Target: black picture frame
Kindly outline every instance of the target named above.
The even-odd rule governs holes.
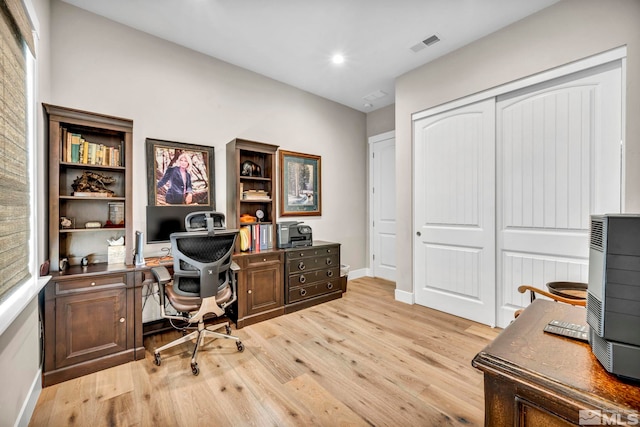
[[[148,196],[148,206],[201,206],[215,209],[215,168],[214,147],[191,144],[150,138],[146,138],[146,153]],[[184,156],[188,159],[189,164],[185,171],[188,176],[180,170],[179,159]],[[189,185],[184,185],[185,179]]]
[[[321,156],[279,150],[280,158],[280,216],[321,216]]]

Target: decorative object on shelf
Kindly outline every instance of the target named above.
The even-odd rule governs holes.
[[[252,223],[257,221],[257,218],[248,214],[242,214],[240,217],[240,222],[243,223]]]
[[[247,160],[242,163],[240,172],[241,176],[262,177],[262,171],[260,166],[252,161]]]
[[[40,269],[39,273],[41,277],[49,274],[50,266],[50,260],[46,260],[40,265]]]
[[[256,216],[259,223],[264,217],[264,212],[262,210],[258,209],[256,212]]]
[[[89,263],[89,262],[87,257],[83,257],[81,260],[81,266],[83,267],[87,267]]]
[[[209,206],[215,210],[214,155],[214,147],[196,145],[146,138],[147,163],[148,206],[195,205]]]
[[[73,182],[72,187],[74,191],[73,195],[79,197],[112,197],[116,194],[111,190],[107,189],[106,186],[115,183],[115,178],[94,172],[84,171],[82,175],[77,177]]]
[[[69,264],[68,258],[64,257],[66,258],[61,258],[59,262],[59,267],[60,271],[65,271]]]
[[[90,221],[85,223],[85,228],[101,228],[102,226],[102,225],[100,221]]]
[[[280,208],[280,216],[321,216],[321,157],[313,155],[292,152],[280,150],[280,183],[281,187]]]
[[[75,228],[75,219],[69,217],[64,216],[60,217],[60,227],[63,229],[71,229]]]
[[[123,202],[117,202],[113,203],[108,203],[108,219],[106,223],[105,222],[105,227],[109,228],[118,227],[123,227],[125,224],[124,216],[125,212],[125,207]]]

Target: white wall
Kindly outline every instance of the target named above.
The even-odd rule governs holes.
[[[640,116],[640,12],[640,0],[564,0],[552,6],[435,61],[399,77],[396,82],[397,242],[397,291],[413,292],[412,231],[412,145],[411,114],[565,64],[620,46],[627,45],[626,112],[627,116],[625,158],[626,211],[640,211],[640,135],[640,121],[634,119]]]
[[[145,141],[147,137],[215,147],[216,167],[216,209],[223,212],[226,208],[225,144],[236,137],[279,145],[281,149],[322,156],[322,216],[299,218],[313,227],[314,239],[342,243],[342,261],[357,269],[365,267],[366,207],[366,119],[365,114],[251,72],[126,27],[57,0],[52,0],[52,92],[50,103],[134,119],[134,229],[144,231],[147,200]],[[148,245],[145,255],[159,252],[162,245]]]

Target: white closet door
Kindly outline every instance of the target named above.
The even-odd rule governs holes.
[[[498,166],[497,212],[498,230],[498,265],[499,300],[498,325],[504,327],[511,321],[515,310],[528,304],[530,296],[517,293],[517,287],[522,284],[530,284],[544,289],[549,281],[587,281],[589,217],[591,213],[620,213],[621,154],[621,67],[619,61],[499,97],[496,105]]]
[[[372,263],[374,277],[379,277],[392,281],[396,281],[396,231],[395,200],[396,196],[395,161],[395,135],[385,139],[372,143],[371,173],[373,186],[372,203],[373,207],[372,214],[373,218],[372,233],[373,244]]]
[[[414,278],[416,303],[490,325],[495,324],[495,117],[495,101],[492,99],[414,121],[414,169],[415,173],[414,198],[415,202],[414,223]]]

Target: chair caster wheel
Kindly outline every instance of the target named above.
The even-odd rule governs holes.
[[[156,366],[160,366],[161,364],[161,358],[159,353],[156,353],[154,356],[154,362]]]
[[[194,376],[197,376],[199,373],[199,366],[198,368],[197,363],[192,363],[191,366],[192,372]]]
[[[231,327],[228,325],[226,325],[226,333],[227,335],[231,335]]]
[[[241,343],[243,342],[237,341],[236,343],[238,351],[241,352],[243,352],[245,348],[243,344]]]

